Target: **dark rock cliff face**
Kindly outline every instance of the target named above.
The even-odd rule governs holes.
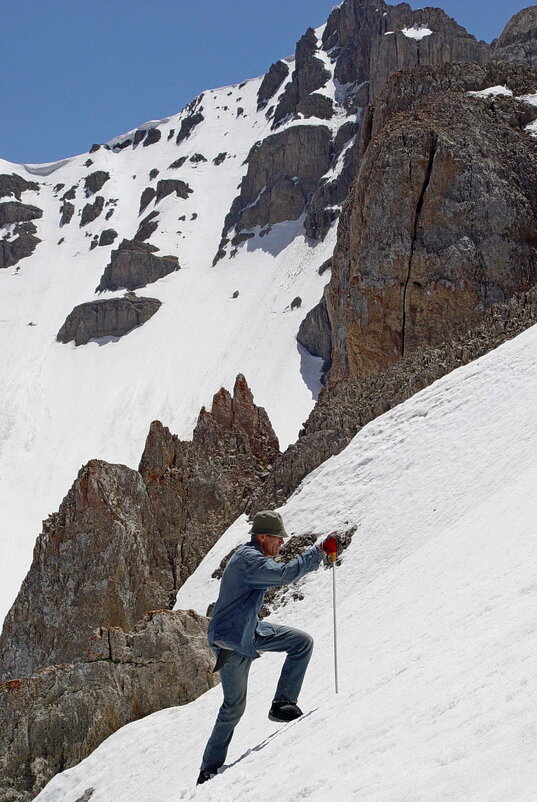
[[[74,341],[76,346],[87,344],[93,338],[99,338],[109,336],[120,337],[146,322],[157,312],[161,305],[159,299],[139,297],[130,292],[126,297],[97,300],[81,304],[75,307],[69,315],[57,335],[57,341],[63,343]]]
[[[4,239],[0,240],[0,269],[10,267],[16,265],[21,260],[31,255],[34,251],[37,245],[41,240],[35,236],[35,227],[32,231],[23,231],[14,240]]]
[[[297,43],[295,57],[295,69],[290,82],[287,86],[280,99],[274,114],[273,127],[277,127],[279,123],[290,115],[294,115],[303,111],[307,117],[311,115],[300,106],[305,102],[310,94],[325,86],[330,76],[323,63],[316,55],[317,49],[317,40],[314,30],[310,28]]]
[[[523,64],[531,66],[537,66],[537,6],[533,5],[517,13],[509,22],[499,38],[494,49],[493,58],[499,60],[517,64]]]
[[[87,657],[75,663],[49,667],[30,677],[0,683],[0,799],[21,802],[32,799],[55,774],[77,764],[116,730],[132,721],[163,708],[187,703],[215,685],[217,675],[212,674],[213,656],[207,645],[206,619],[192,611],[182,612],[159,611],[148,615],[128,633],[117,627],[97,630],[93,635]]]
[[[101,190],[104,185],[110,178],[110,174],[105,171],[101,170],[92,173],[84,178],[84,186],[86,197]]]
[[[268,137],[253,148],[248,157],[248,171],[241,184],[241,193],[236,199],[224,225],[224,233],[233,227],[238,231],[299,218],[303,211],[307,199],[321,177],[329,168],[332,155],[331,133],[326,126],[296,126]]]
[[[39,191],[40,187],[36,182],[27,181],[20,176],[14,173],[10,174],[0,174],[0,198],[8,196],[14,196],[19,202],[21,199],[21,193],[30,190]]]
[[[43,215],[43,211],[39,208],[35,206],[26,204],[16,201],[8,201],[0,204],[0,225],[31,221],[35,219],[40,219]]]
[[[112,251],[109,263],[105,269],[98,286],[95,292],[113,291],[124,288],[131,291],[145,286],[167,275],[180,269],[179,261],[176,256],[156,256],[154,252],[156,248],[148,244],[134,240],[123,240],[117,249]]]
[[[389,76],[396,71],[426,64],[436,65],[456,60],[484,64],[490,56],[490,46],[476,39],[439,9],[426,8],[413,11],[406,2],[395,6],[373,0],[346,0],[331,12],[320,42],[312,28],[297,43],[293,72],[283,91],[276,95],[287,77],[285,61],[273,64],[262,82],[258,98],[259,108],[264,108],[273,97],[275,103],[267,109],[266,116],[272,120],[272,129],[276,131],[291,120],[310,119],[308,129],[324,129],[321,120],[329,120],[337,113],[338,122],[326,166],[307,187],[300,187],[305,162],[309,157],[318,164],[327,143],[314,142],[314,133],[308,133],[309,141],[304,143],[301,163],[292,172],[275,153],[275,147],[294,150],[293,128],[281,131],[284,142],[271,136],[253,147],[247,159],[248,171],[225,222],[220,245],[214,264],[227,254],[227,246],[235,234],[259,226],[270,226],[286,220],[296,220],[305,212],[304,230],[307,237],[316,241],[323,240],[338,215],[358,167],[358,148],[350,147],[338,163],[342,149],[359,131],[363,109],[378,95]],[[336,86],[335,99],[322,92],[330,77],[327,64],[333,69]],[[339,124],[347,115],[348,123]],[[328,177],[323,177],[329,170],[333,173]]]
[[[148,611],[173,606],[177,590],[224,531],[243,511],[249,494],[260,484],[279,452],[278,443],[265,411],[255,405],[244,377],[238,375],[232,396],[223,389],[215,395],[211,411],[202,409],[191,442],[182,442],[158,422],[152,423],[138,472],[125,466],[93,460],[83,467],[57,513],[48,518],[36,543],[32,565],[15,602],[7,616],[0,640],[0,679],[27,677],[44,666],[89,659],[91,634],[98,627],[132,628]]]
[[[332,382],[346,376],[357,377],[375,373],[419,346],[437,344],[462,328],[479,322],[488,307],[532,286],[537,278],[536,198],[537,155],[534,141],[523,128],[537,116],[537,109],[512,98],[483,99],[464,92],[448,90],[450,66],[436,72],[431,67],[397,75],[388,82],[379,103],[384,124],[376,125],[374,112],[369,126],[364,128],[364,152],[356,182],[342,218],[326,300],[333,333]],[[493,77],[508,80],[514,69],[509,65],[492,65],[486,68],[469,67],[472,75],[481,70],[475,89],[480,90]],[[423,80],[432,88],[437,75],[444,90],[411,102],[404,87]],[[537,72],[518,67],[518,79],[527,86],[537,86]],[[397,112],[397,97],[403,98],[404,112]],[[453,68],[457,85],[460,81],[461,66]],[[377,132],[370,140],[367,130]]]
[[[289,66],[285,61],[279,60],[271,65],[262,82],[259,88],[257,97],[258,105],[258,110],[264,108],[280,87],[283,82],[287,77],[289,73]]]
[[[424,64],[439,64],[452,61],[462,61],[484,63],[489,57],[489,48],[484,42],[479,42],[440,9],[427,7],[413,11],[408,4],[402,3],[394,6],[374,0],[348,0],[331,12],[323,36],[323,48],[332,51],[331,56],[336,61],[335,78],[343,84],[360,83],[371,81],[370,98],[376,97],[389,75],[397,70],[411,68]],[[415,28],[426,27],[433,32],[419,40],[405,35],[402,30]]]

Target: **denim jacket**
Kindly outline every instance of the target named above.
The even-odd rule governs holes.
[[[260,657],[253,645],[255,634],[268,635],[275,633],[271,623],[259,621],[257,614],[262,607],[265,589],[290,584],[318,567],[322,560],[322,550],[317,546],[313,546],[298,557],[287,563],[279,563],[263,555],[258,543],[254,540],[239,547],[229,561],[222,576],[219,594],[208,629],[209,645],[226,648],[252,659]]]

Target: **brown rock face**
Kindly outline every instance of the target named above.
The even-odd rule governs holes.
[[[380,127],[370,120],[369,130],[376,133],[372,139],[364,132],[365,151],[355,185],[340,224],[338,244],[334,253],[332,279],[325,295],[333,333],[333,359],[331,380],[373,374],[419,346],[440,343],[452,334],[479,321],[488,307],[532,286],[537,278],[536,200],[533,188],[537,179],[537,156],[535,144],[523,127],[537,116],[536,109],[511,98],[484,100],[459,91],[443,91],[408,105],[405,113],[384,114],[397,94],[405,100],[405,81],[416,82],[420,76],[403,73],[392,78],[379,102],[385,123]],[[500,76],[500,64],[484,69],[480,79]],[[526,85],[537,80],[537,72],[524,73]],[[429,79],[436,74],[432,68],[422,68],[421,76]],[[450,68],[444,66],[439,73],[445,87]],[[506,82],[514,69],[506,64]],[[455,67],[456,78],[460,81],[460,65]]]
[[[302,37],[297,44],[295,58],[295,69],[291,79],[280,99],[274,115],[273,127],[277,126],[283,119],[300,111],[299,104],[303,103],[310,94],[325,85],[330,76],[323,63],[315,54],[317,49],[317,39],[314,31],[311,27]],[[312,111],[308,113],[303,107],[302,112],[309,117]]]
[[[496,43],[493,58],[507,62],[532,66],[537,66],[537,6],[533,5],[516,13],[509,22]]]
[[[206,630],[207,620],[192,611],[180,612],[160,611],[147,616],[128,633],[119,628],[100,629],[94,633],[91,656],[81,662],[47,668],[30,677],[0,683],[0,799],[21,802],[29,802],[55,774],[77,764],[116,730],[132,721],[166,707],[188,703],[213,686],[217,680],[212,671],[214,659],[207,645]]]
[[[166,555],[159,548],[159,540],[144,484],[138,472],[121,465],[113,465],[94,459],[83,467],[57,513],[48,518],[36,543],[32,566],[6,619],[0,641],[2,648],[2,676],[7,677],[28,676],[41,667],[76,660],[86,655],[91,632],[98,626],[117,626],[129,630],[148,610],[168,606],[169,598],[162,588],[155,573],[157,566],[167,567]]]
[[[124,288],[131,291],[145,286],[167,275],[180,269],[178,257],[172,255],[156,256],[154,252],[158,249],[148,244],[135,240],[123,240],[118,247],[111,252],[110,261],[104,271],[96,292],[113,291]]]
[[[88,302],[76,306],[67,317],[56,338],[58,342],[67,343],[73,341],[76,346],[87,344],[92,338],[99,338],[108,336],[121,337],[148,321],[160,309],[161,303],[158,299],[139,297],[129,292],[124,298],[112,298]]]
[[[248,496],[261,481],[279,453],[278,442],[264,409],[256,406],[244,377],[238,375],[232,397],[224,388],[215,394],[210,412],[202,408],[191,442],[182,442],[158,422],[152,423],[139,469],[147,486],[153,513],[173,567],[176,591],[192,572],[225,529],[243,512]]]
[[[202,409],[191,442],[182,442],[159,422],[152,423],[138,473],[126,467],[93,460],[83,467],[57,513],[48,518],[35,546],[33,564],[6,619],[0,642],[0,677],[11,678],[30,675],[43,666],[88,659],[90,633],[99,626],[129,629],[150,610],[172,606],[177,590],[224,531],[243,512],[248,496],[261,482],[279,452],[278,443],[264,409],[256,406],[243,376],[237,376],[233,396],[223,389],[215,395],[211,412]]]

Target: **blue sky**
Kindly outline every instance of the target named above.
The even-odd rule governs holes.
[[[0,129],[0,157],[18,163],[51,161],[87,151],[94,142],[104,142],[150,119],[158,119],[177,112],[202,90],[229,84],[264,73],[272,62],[293,52],[296,41],[308,27],[323,24],[335,0],[0,0],[2,43],[0,50],[0,106],[2,114]],[[479,38],[489,41],[499,34],[510,17],[529,4],[515,0],[449,0],[421,3],[411,0],[410,6],[438,5]]]

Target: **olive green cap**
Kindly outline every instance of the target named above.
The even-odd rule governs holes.
[[[277,537],[287,538],[288,534],[285,529],[283,524],[283,520],[280,514],[274,511],[268,510],[264,510],[255,514],[250,532],[251,534],[256,535],[266,534]]]

